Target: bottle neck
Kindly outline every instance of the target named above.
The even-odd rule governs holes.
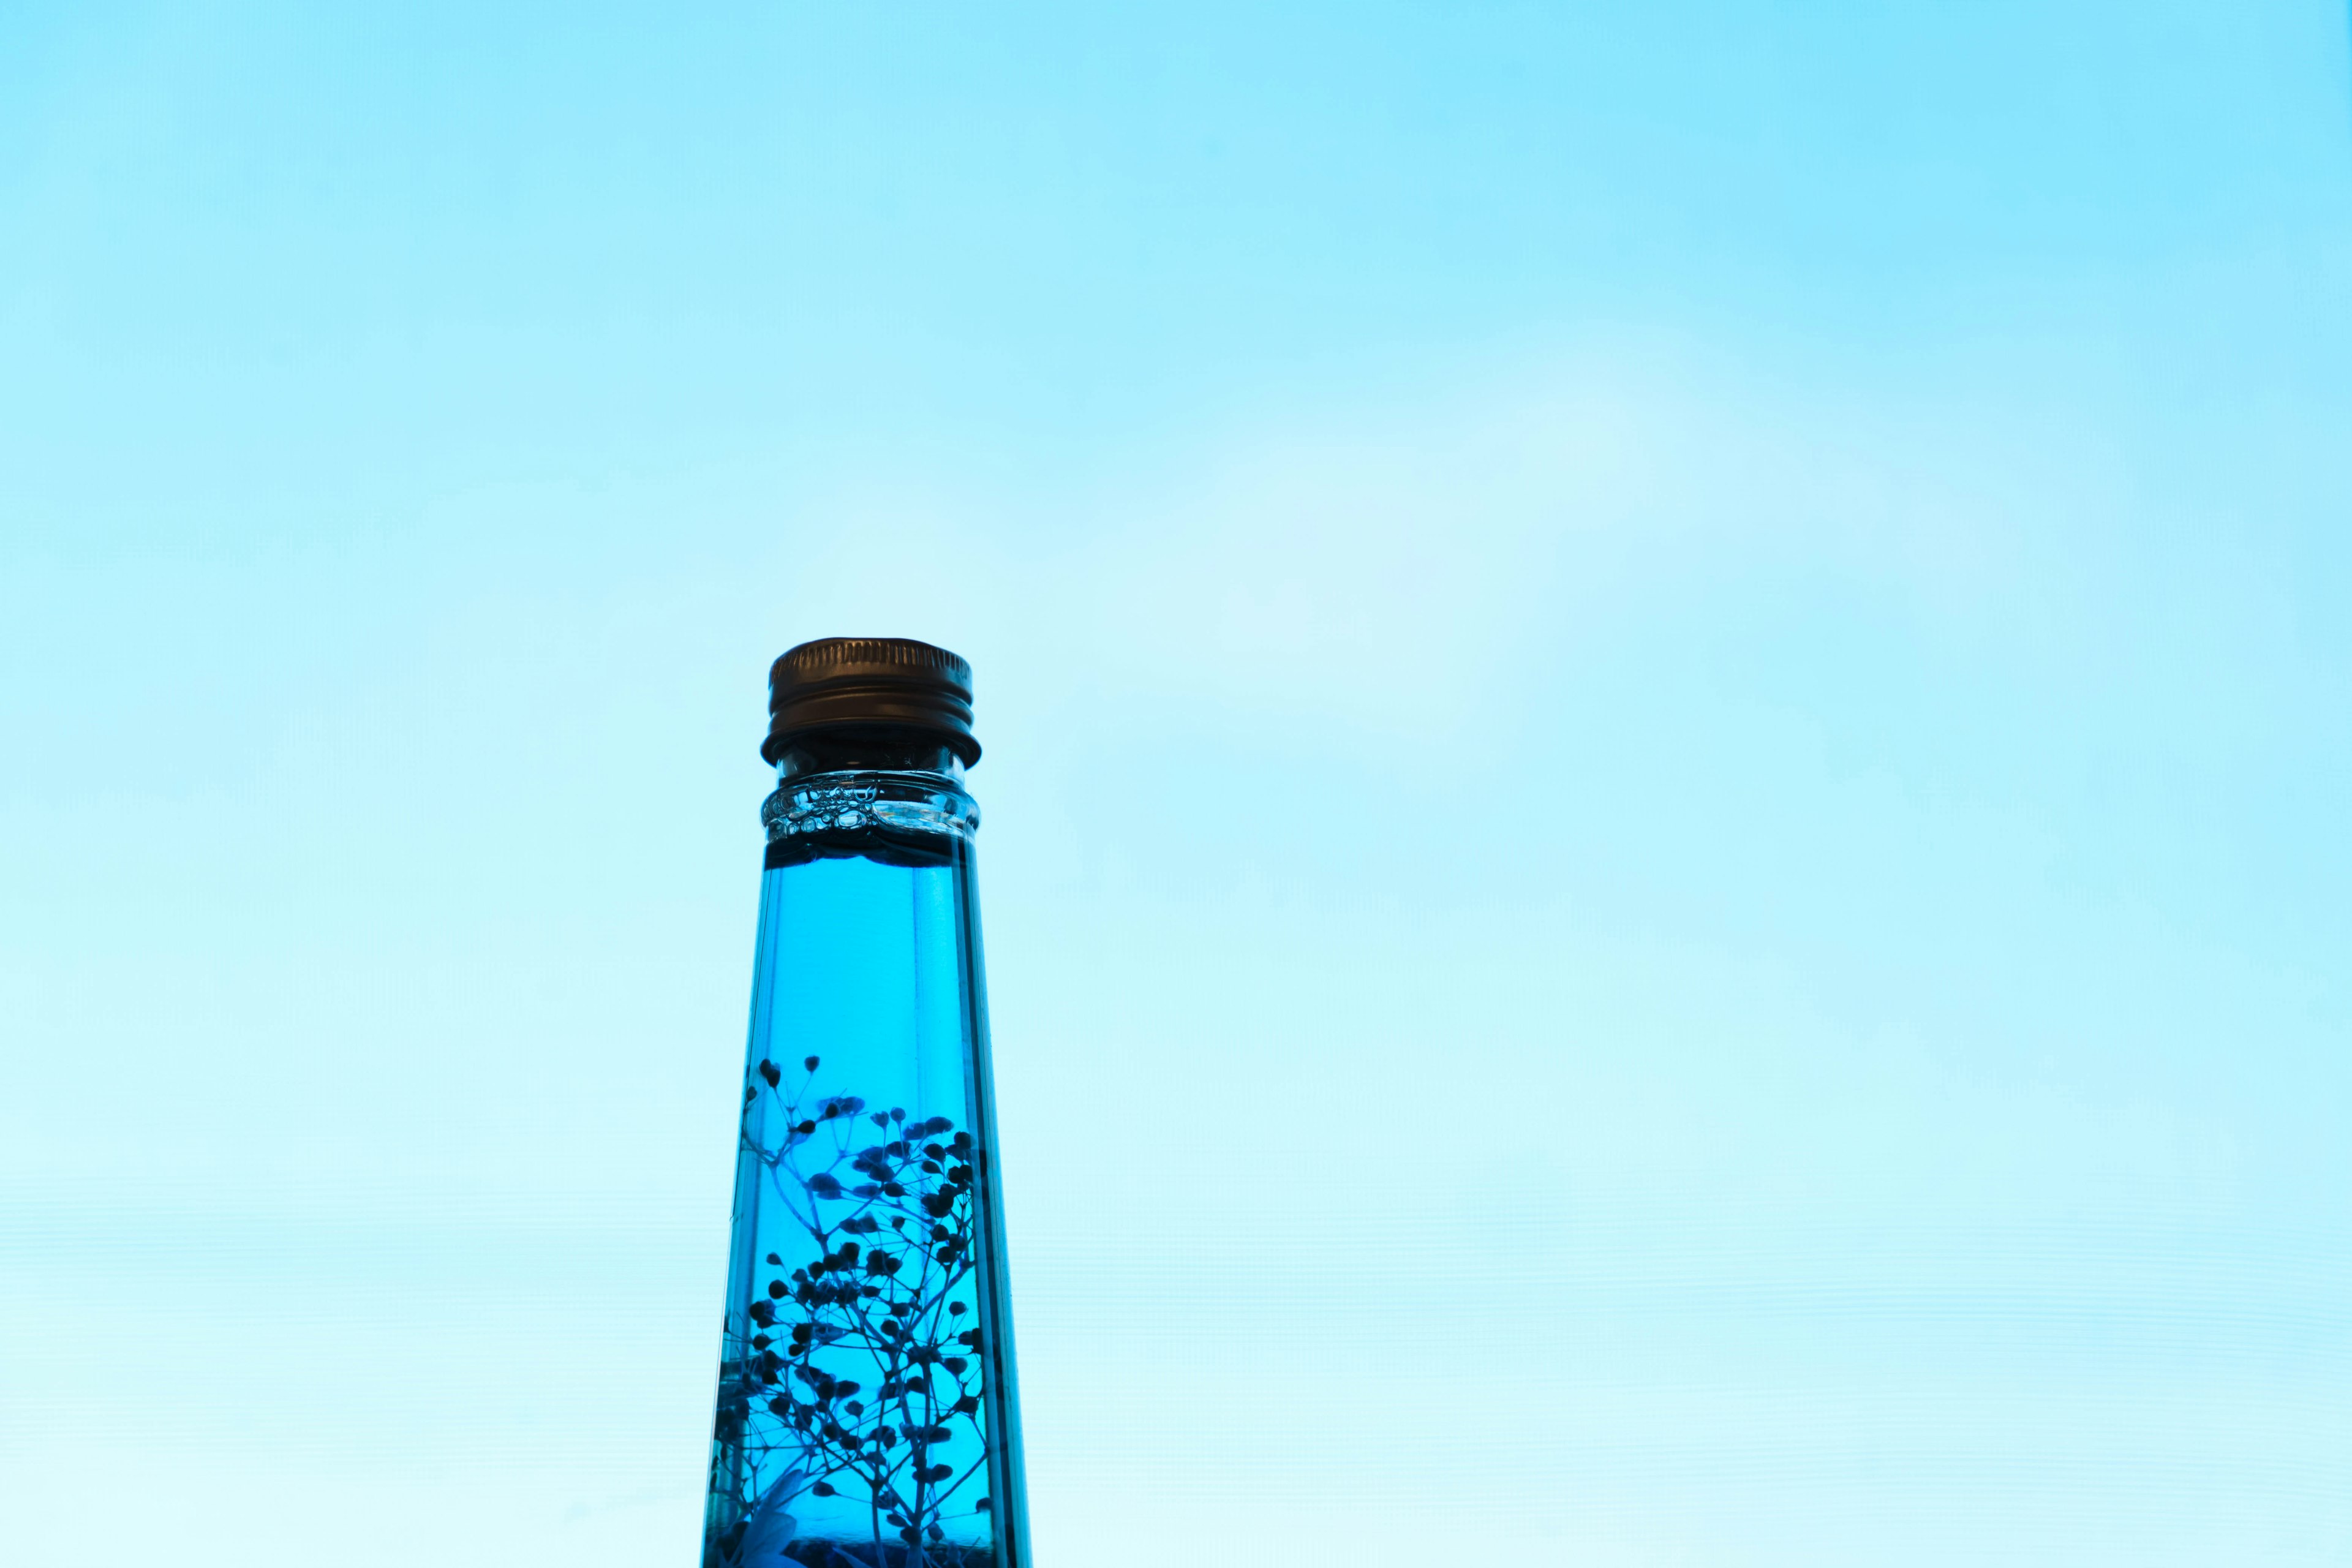
[[[962,787],[963,764],[950,745],[929,735],[907,731],[830,731],[794,737],[778,756],[778,787],[761,806],[770,868],[822,858],[861,857],[905,866],[940,865],[962,859],[980,825],[978,807]]]

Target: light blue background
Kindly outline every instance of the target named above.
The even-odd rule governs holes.
[[[2352,1558],[2352,1156],[2347,1150],[2352,670],[2352,100],[2338,0],[1348,4],[135,5],[16,0],[0,20],[0,1544],[11,1565],[687,1565],[696,1548],[753,913],[764,662],[805,636],[917,634],[978,665],[985,889],[1037,1539],[1043,1565],[2339,1563]]]

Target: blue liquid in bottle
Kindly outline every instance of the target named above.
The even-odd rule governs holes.
[[[704,1568],[1024,1568],[1027,1561],[1017,1410],[994,1155],[993,1118],[971,853],[977,816],[954,752],[920,734],[886,732],[848,742],[828,735],[782,747],[782,784],[762,810],[769,832],[734,1195],[734,1218],[705,1540]]]

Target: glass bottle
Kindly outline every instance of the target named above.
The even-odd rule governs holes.
[[[1027,1568],[1028,1550],[972,855],[978,813],[961,781],[980,752],[971,731],[970,667],[955,655],[914,640],[833,638],[795,647],[771,669],[771,731],[761,753],[780,777],[761,813],[767,835],[704,1550],[704,1568]]]

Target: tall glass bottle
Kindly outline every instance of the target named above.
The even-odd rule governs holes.
[[[771,669],[771,731],[761,753],[780,777],[762,811],[767,837],[704,1549],[704,1568],[1026,1568],[1029,1559],[972,857],[978,813],[961,781],[980,752],[971,731],[971,670],[958,656],[914,640],[834,638],[795,647]]]

